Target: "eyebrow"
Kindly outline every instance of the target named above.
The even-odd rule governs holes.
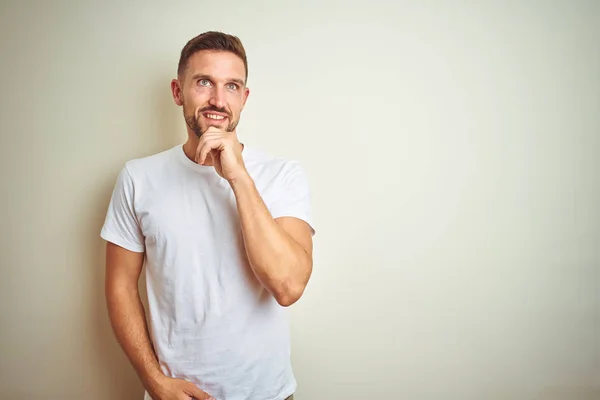
[[[191,77],[192,81],[195,81],[201,79],[206,79],[212,81],[216,80],[215,79],[209,75],[203,74],[196,74]],[[231,78],[226,81],[231,82],[238,84],[240,86],[244,86],[245,82],[243,80],[235,78]]]

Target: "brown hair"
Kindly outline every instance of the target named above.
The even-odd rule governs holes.
[[[213,51],[224,51],[233,53],[242,59],[245,67],[245,80],[247,80],[248,74],[248,65],[245,50],[239,38],[235,36],[221,32],[215,31],[207,31],[189,40],[182,50],[181,53],[177,72],[180,77],[187,66],[189,58],[198,51],[206,50]]]

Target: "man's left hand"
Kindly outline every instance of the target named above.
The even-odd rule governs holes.
[[[196,152],[196,163],[203,165],[210,156],[212,160],[212,164],[219,175],[230,182],[242,176],[247,173],[243,159],[242,152],[243,145],[239,142],[236,132],[226,132],[214,127],[209,127],[205,133],[201,136]]]

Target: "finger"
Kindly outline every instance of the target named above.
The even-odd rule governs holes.
[[[196,151],[196,161],[200,164],[204,163],[207,155],[212,149],[218,148],[219,144],[219,139],[206,139],[203,141],[201,141]]]
[[[210,127],[202,134],[201,139],[208,139],[223,135],[223,131],[217,129],[212,127]]]
[[[226,131],[214,126],[209,126],[205,132],[203,133],[206,134],[222,134],[226,132]]]
[[[196,148],[195,152],[195,156],[194,160],[197,164],[199,161],[199,153],[201,149],[205,142],[206,138],[203,136],[200,140]]]
[[[203,400],[211,399],[212,398],[210,395],[203,391],[197,386],[193,383],[189,382],[187,382],[188,384],[186,390],[194,399]]]
[[[209,153],[210,153],[216,150],[220,147],[220,140],[218,139],[214,139],[207,142],[201,149],[200,154],[200,164],[204,164]]]
[[[198,163],[199,162],[199,158],[200,152],[205,143],[207,139],[207,138],[203,135],[200,139],[196,148],[194,161]]]

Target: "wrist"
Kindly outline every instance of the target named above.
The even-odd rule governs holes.
[[[228,180],[232,188],[232,189],[237,190],[236,189],[248,187],[248,186],[253,185],[253,180],[245,168],[243,171],[238,174],[236,174],[236,177]]]
[[[157,392],[160,388],[164,386],[164,383],[168,377],[160,371],[157,371],[149,375],[146,375],[143,379],[143,383],[146,388],[147,389],[152,392]]]

